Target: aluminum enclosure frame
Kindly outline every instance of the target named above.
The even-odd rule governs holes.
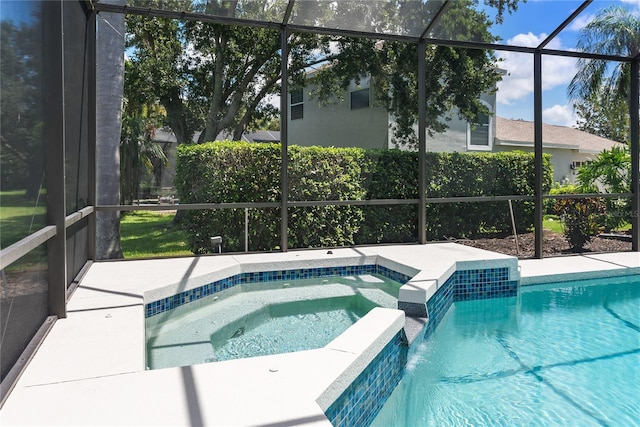
[[[281,201],[273,203],[209,203],[176,205],[176,209],[281,208],[281,251],[287,251],[287,209],[291,207],[342,205],[367,206],[396,205],[414,205],[418,207],[418,242],[426,244],[426,204],[436,203],[526,200],[535,202],[535,258],[542,258],[542,207],[545,199],[594,197],[609,198],[624,197],[632,200],[632,251],[640,252],[640,86],[638,77],[640,73],[640,54],[634,58],[545,48],[563,29],[572,23],[593,0],[585,1],[536,47],[529,47],[429,38],[430,31],[454,0],[445,0],[434,18],[418,37],[395,34],[381,34],[343,29],[334,29],[290,24],[289,19],[297,0],[289,0],[282,22],[259,21],[221,16],[127,6],[117,6],[106,3],[83,0],[79,1],[85,8],[90,41],[88,55],[90,63],[95,64],[96,52],[95,35],[96,15],[101,12],[110,12],[223,24],[277,29],[280,33],[282,56],[281,128],[282,132]],[[323,201],[288,201],[287,153],[288,145],[287,125],[289,100],[288,96],[287,39],[292,32],[301,32],[392,40],[415,44],[417,49],[419,79],[418,88],[420,102],[418,123],[420,192],[420,199],[395,199]],[[436,45],[523,53],[532,55],[534,60],[534,130],[535,190],[533,195],[511,196],[426,198],[426,137],[425,133],[426,113],[424,103],[426,96],[424,72],[426,45]],[[545,55],[607,60],[630,63],[632,75],[629,100],[630,142],[632,165],[632,182],[630,194],[587,194],[551,196],[543,194],[542,179],[542,59]],[[4,269],[45,242],[48,246],[49,284],[49,317],[47,324],[66,316],[66,303],[68,296],[68,284],[66,238],[68,228],[82,220],[88,219],[88,263],[95,259],[95,217],[97,211],[162,210],[165,206],[134,206],[128,205],[96,206],[96,167],[95,163],[96,103],[95,84],[89,86],[89,127],[88,205],[68,215],[65,210],[65,152],[64,111],[51,102],[46,113],[50,117],[58,117],[47,130],[48,143],[47,156],[48,194],[47,225],[12,245],[0,250],[0,268]],[[64,45],[61,38],[49,40],[47,52],[49,77],[47,98],[64,102]],[[49,27],[48,34],[63,34],[62,17],[64,0],[45,2],[51,17],[44,25]],[[95,83],[97,71],[92,67],[88,78]],[[6,396],[5,388],[0,394],[0,399]]]
[[[282,22],[263,21],[180,11],[181,12],[131,6],[119,6],[93,1],[93,5],[98,12],[103,11],[184,20],[192,20],[219,24],[248,26],[263,28],[278,28],[281,32],[281,52],[288,52],[287,39],[292,32],[310,32],[320,34],[393,40],[417,44],[419,69],[424,69],[424,50],[427,44],[441,45],[466,48],[498,50],[532,54],[534,58],[534,125],[535,193],[532,198],[535,202],[535,258],[542,258],[543,231],[542,226],[543,210],[542,203],[544,198],[542,182],[542,55],[548,55],[630,62],[637,75],[638,59],[609,55],[601,55],[584,52],[551,50],[544,48],[587,7],[594,1],[586,0],[575,10],[546,38],[535,48],[484,43],[437,39],[428,37],[430,31],[448,8],[451,0],[446,0],[419,37],[412,37],[408,35],[371,33],[346,29],[337,29],[289,24],[289,20],[296,0],[289,0]],[[287,251],[287,225],[288,221],[287,208],[295,206],[315,206],[345,204],[362,205],[367,203],[344,201],[300,202],[288,201],[287,155],[288,138],[287,125],[288,113],[287,62],[283,60],[281,68],[283,76],[281,94],[281,142],[282,146],[281,185],[282,202],[267,207],[281,207],[281,250]],[[418,240],[422,244],[426,243],[425,218],[424,210],[427,203],[441,203],[447,201],[438,199],[427,199],[424,179],[425,169],[426,138],[423,133],[426,121],[424,108],[420,108],[418,134],[419,148],[420,200],[403,200],[402,203],[417,203],[419,209]],[[636,175],[632,180],[634,184],[630,194],[618,194],[619,197],[632,196],[633,211],[637,213],[640,205],[640,193],[637,174],[638,140],[637,120],[632,120],[631,142],[632,156],[636,164],[632,169]],[[638,251],[640,231],[640,225],[636,214],[632,223],[633,250]],[[419,97],[422,103],[426,96],[425,92],[424,72],[419,72]],[[228,208],[259,207],[265,204],[223,204]],[[397,204],[399,200],[378,200],[376,204]],[[210,209],[221,206],[217,204],[200,204],[201,208]],[[488,201],[492,198],[470,198],[466,201]],[[105,207],[98,206],[96,210],[112,210],[116,207]],[[631,93],[638,93],[636,78],[636,87],[631,86]],[[630,101],[630,106],[633,118],[633,106]]]

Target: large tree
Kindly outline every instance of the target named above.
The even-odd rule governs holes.
[[[319,72],[316,80],[318,87],[316,94],[320,99],[328,101],[351,81],[368,74],[376,84],[377,103],[385,107],[394,117],[393,129],[396,143],[412,145],[416,143],[415,126],[418,120],[418,56],[415,44],[365,39],[341,38],[336,40],[339,52],[330,67],[325,67]],[[455,114],[472,123],[476,121],[479,115],[490,113],[480,100],[481,94],[494,91],[501,76],[497,68],[498,62],[492,51],[457,48],[445,46],[427,45],[425,54],[426,108],[426,130],[430,135],[447,130],[447,122]],[[474,7],[476,2],[469,0],[460,0],[451,3],[447,12],[430,35],[439,38],[459,40],[471,40],[488,43],[494,42],[498,39],[489,32],[493,23],[486,13]],[[398,12],[402,23],[418,23],[424,29],[424,21],[429,21],[437,9],[432,2],[404,2]],[[515,9],[515,2],[494,2],[500,6],[496,20],[501,20],[503,8]]]
[[[200,141],[212,140],[223,130],[237,139],[257,121],[267,120],[276,111],[264,100],[280,93],[280,32],[275,30],[133,16],[127,16],[127,44],[130,49],[132,66],[146,84],[138,96],[156,100],[166,111],[166,121],[180,142],[189,142],[196,131],[201,131]],[[304,85],[304,69],[313,63],[331,64],[318,74],[319,90],[314,94],[325,101],[353,80],[369,74],[382,89],[378,101],[395,116],[395,133],[400,141],[414,141],[413,126],[417,119],[417,57],[415,44],[295,33],[289,37],[289,67],[292,85]],[[490,51],[430,46],[426,50],[427,68],[427,130],[431,133],[445,131],[447,118],[455,111],[464,118],[472,121],[487,109],[478,101],[481,94],[494,89],[499,78],[496,59]],[[363,22],[372,22],[376,30],[385,31],[420,33],[438,10],[433,2],[390,2],[381,8],[379,2],[337,2],[332,5],[322,2],[307,2],[295,12],[296,22],[336,25],[338,20],[356,28]],[[490,34],[491,18],[477,7],[479,3],[496,7],[495,21],[500,21],[504,12],[516,10],[517,0],[460,0],[449,4],[449,9],[439,24],[431,30],[433,37],[493,42],[497,39]],[[242,3],[242,14],[265,17],[282,7],[281,2],[256,2]],[[205,2],[201,12],[234,16],[240,9],[239,2]]]
[[[280,91],[280,32],[275,30],[236,26],[217,25],[191,21],[183,22],[169,19],[141,17],[132,15],[127,17],[127,44],[131,53],[131,72],[140,76],[137,93],[126,94],[130,97],[139,97],[147,102],[155,100],[164,107],[166,114],[166,124],[171,128],[179,143],[191,142],[194,133],[200,130],[200,141],[213,140],[220,132],[225,131],[238,139],[254,120],[268,120],[276,111],[267,101],[268,95],[277,95]],[[328,38],[308,34],[292,35],[289,41],[291,71],[293,79],[300,80],[305,66],[320,55],[328,54]],[[214,1],[206,6],[212,9]],[[255,5],[251,2],[244,6],[249,7]]]
[[[131,204],[140,197],[139,191],[141,182],[145,176],[153,175],[153,185],[159,188],[161,175],[154,173],[167,163],[167,158],[161,146],[153,141],[156,130],[161,126],[164,111],[156,104],[138,104],[125,98],[123,103],[122,128],[120,147],[121,200],[121,204]],[[131,83],[128,78],[131,74],[125,73],[125,92]],[[126,61],[124,69],[128,68]]]
[[[127,81],[125,88],[125,145],[142,147],[150,132],[141,131],[149,122],[145,112],[160,106],[164,116],[164,124],[170,127],[179,143],[190,143],[196,131],[201,131],[199,141],[213,140],[221,131],[228,131],[235,140],[247,129],[272,120],[278,111],[266,101],[270,95],[280,95],[281,46],[279,30],[214,24],[128,15],[126,19]],[[322,89],[317,95],[321,98],[365,74],[375,77],[386,95],[378,99],[396,118],[395,133],[401,141],[414,142],[413,127],[417,119],[417,57],[415,45],[362,39],[334,38],[307,33],[293,33],[288,39],[290,80],[293,86],[304,86],[304,71],[311,64],[324,62],[333,65],[321,76]],[[428,96],[427,105],[429,133],[445,131],[446,120],[452,111],[472,121],[487,109],[478,101],[481,94],[493,90],[499,78],[493,53],[488,51],[429,46],[426,51]],[[309,18],[309,25],[326,24],[331,27],[336,19],[354,29],[364,22],[373,23],[378,31],[420,34],[435,15],[439,4],[432,2],[334,2],[306,2],[294,12],[299,23]],[[489,32],[492,22],[482,10],[486,5],[494,8],[496,22],[501,22],[504,13],[515,11],[519,0],[459,0],[448,4],[449,9],[439,24],[431,29],[431,37],[491,42],[497,40]],[[214,14],[231,17],[256,16],[278,22],[286,4],[283,0],[240,2],[234,1],[138,0],[135,5]],[[124,60],[116,51],[121,48],[120,21],[114,22],[111,33],[103,24],[105,43],[114,43],[100,48],[100,54],[113,55],[111,63],[98,64],[99,77],[113,78],[112,83],[98,81],[98,97],[110,106],[121,105],[122,76],[104,75],[103,71],[124,70]],[[110,184],[106,175],[100,175],[101,189],[112,196],[102,204],[114,204],[119,182],[117,164],[120,160],[114,146],[109,141],[107,150],[98,154],[100,164],[113,171]],[[108,139],[107,121],[111,121],[111,137],[119,136],[120,127],[114,127],[116,116],[110,112],[102,119],[105,127],[97,132]],[[117,222],[113,221],[98,238],[107,244],[116,240],[118,233]],[[119,256],[119,247],[99,248],[99,257]],[[122,4],[124,0],[110,0]]]
[[[189,142],[194,134],[194,117],[198,114],[186,105],[186,96],[182,96],[189,84],[186,77],[182,42],[184,25],[174,20],[152,18],[130,15],[126,17],[126,45],[131,56],[127,59],[125,95],[130,110],[141,110],[146,104],[159,103],[165,110],[167,123],[171,128],[180,143]],[[191,101],[191,105],[196,103]]]
[[[39,27],[24,22],[18,23],[3,19],[0,23],[0,45],[2,61],[0,63],[0,150],[2,154],[0,161],[0,186],[3,190],[18,189],[25,189],[27,197],[35,199],[43,183],[44,163],[44,154],[42,149],[43,129],[44,125],[42,103],[42,53],[40,43]]]
[[[631,78],[640,78],[640,76],[631,76],[630,64],[621,62],[613,63],[607,60],[582,58],[578,62],[578,69],[568,88],[569,97],[574,101],[575,108],[579,117],[578,126],[581,130],[620,142],[627,142],[629,137],[629,91]],[[605,55],[636,56],[640,53],[640,16],[620,6],[614,6],[601,10],[596,16],[581,32],[576,46],[577,50],[592,52]]]

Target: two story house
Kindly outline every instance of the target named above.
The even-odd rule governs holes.
[[[290,92],[288,131],[289,144],[345,147],[382,148],[400,148],[394,142],[391,127],[394,118],[382,107],[374,105],[376,87],[372,80],[366,77],[362,78],[359,84],[352,82],[338,101],[324,104],[309,96],[313,87],[313,72],[307,79],[307,87]],[[446,132],[427,137],[427,150],[435,152],[493,152],[517,150],[534,152],[534,123],[530,121],[507,119],[496,115],[496,93],[482,95],[481,100],[492,114],[480,116],[478,124],[472,125],[454,115]],[[568,127],[543,124],[543,146],[545,153],[551,154],[554,171],[554,181],[564,183],[575,183],[577,168],[592,159],[605,149],[610,149],[619,143]]]

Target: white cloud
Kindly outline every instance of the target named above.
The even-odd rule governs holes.
[[[631,7],[632,12],[639,13],[640,13],[640,0],[622,0],[622,4],[623,3],[630,5]]]
[[[278,95],[268,95],[266,99],[266,102],[274,107],[278,109],[280,109],[280,107],[281,97]]]
[[[567,28],[568,30],[577,32],[582,30],[587,25],[595,18],[595,15],[591,14],[587,14],[587,15],[580,14],[577,18],[575,18]]]
[[[544,109],[542,113],[543,121],[545,123],[554,124],[564,126],[574,127],[577,121],[577,117],[571,105],[559,105],[557,104],[549,108]]]
[[[508,73],[498,85],[497,102],[508,105],[524,98],[533,93],[533,55],[528,53],[502,52],[497,55],[502,59],[500,66]],[[542,91],[550,90],[568,85],[576,71],[576,59],[567,57],[544,55],[542,62]],[[508,40],[508,44],[530,47],[536,47],[548,36],[544,33],[537,35],[529,34],[519,34]],[[556,37],[546,46],[550,49],[567,49],[562,44],[560,39]]]
[[[587,25],[595,18],[595,14],[585,14],[583,11],[579,16],[575,18],[567,28],[567,30],[579,32],[581,30]],[[623,7],[625,7],[632,13],[638,15],[640,14],[640,0],[621,0],[621,3],[623,3]]]
[[[534,35],[534,34],[530,32],[526,34],[521,33],[508,40],[507,43],[509,45],[514,45],[528,47],[536,47],[543,40],[547,37],[548,34],[542,33],[538,36]]]

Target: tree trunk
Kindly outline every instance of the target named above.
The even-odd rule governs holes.
[[[124,14],[108,13],[101,12],[97,20],[96,100],[96,167],[97,171],[96,184],[96,205],[118,205],[120,201],[120,156],[119,152],[122,122],[122,110],[124,75],[124,39],[125,27]],[[123,258],[120,242],[120,212],[96,212],[96,259]],[[125,5],[125,0],[107,0],[109,4]]]
[[[165,108],[170,127],[176,137],[178,144],[192,143],[192,137],[193,135],[186,122],[186,114],[184,110],[184,105],[180,96],[180,92],[178,87],[172,87],[168,93],[160,97],[160,102]]]

